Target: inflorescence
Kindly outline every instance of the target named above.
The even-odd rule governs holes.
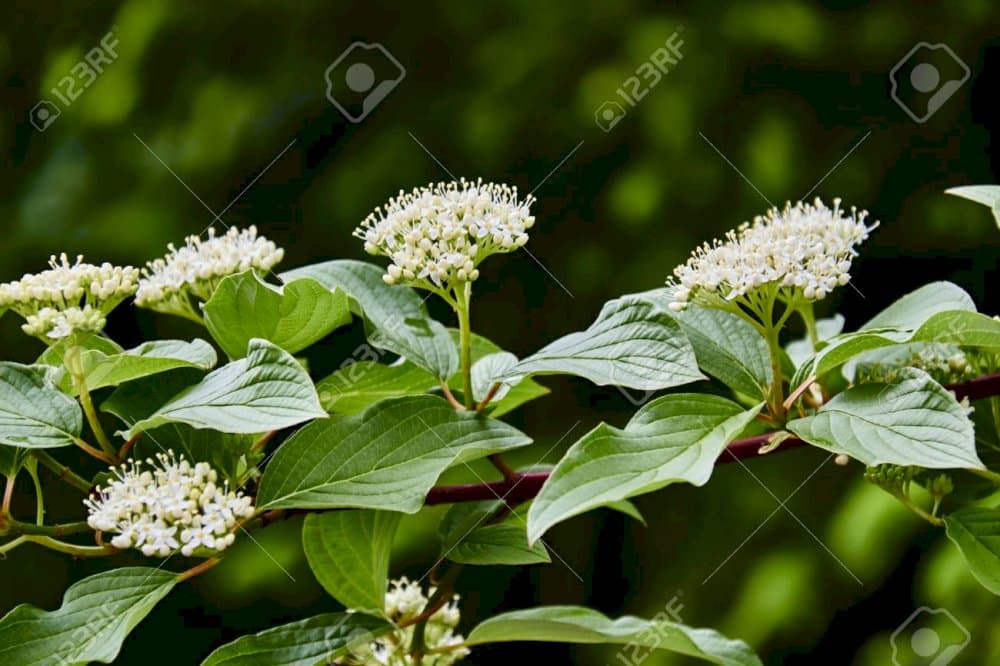
[[[666,284],[674,290],[670,309],[681,310],[691,301],[708,305],[718,305],[745,299],[767,285],[777,286],[777,295],[789,303],[797,299],[816,301],[825,298],[832,290],[849,282],[849,273],[856,249],[879,224],[865,225],[868,213],[852,207],[848,216],[840,206],[840,199],[835,199],[831,210],[818,197],[813,204],[789,204],[781,211],[775,208],[734,230],[727,233],[724,241],[717,240],[696,250],[685,264],[678,266]]]
[[[223,236],[217,236],[214,228],[209,228],[207,240],[193,235],[185,238],[185,246],[178,248],[169,243],[167,256],[148,263],[142,272],[136,295],[136,305],[158,311],[188,317],[200,322],[201,314],[192,301],[203,303],[210,299],[215,289],[223,278],[252,269],[262,274],[267,273],[283,259],[284,251],[269,240],[258,234],[255,225],[242,230],[232,226]]]
[[[112,478],[108,484],[97,489],[97,495],[84,501],[89,511],[88,525],[95,530],[116,534],[110,544],[119,549],[137,548],[146,556],[166,557],[179,550],[185,557],[214,555],[230,546],[234,540],[234,532],[241,520],[252,518],[255,512],[251,498],[229,489],[228,482],[218,485],[218,475],[207,462],[192,463],[170,451],[144,461],[131,460],[127,463],[111,468]]]
[[[354,235],[363,240],[365,249],[369,254],[386,256],[392,260],[383,279],[389,284],[401,283],[433,290],[447,290],[478,279],[480,261],[493,254],[512,252],[528,243],[528,231],[535,222],[528,209],[535,199],[529,195],[521,201],[516,186],[461,180],[414,189],[409,195],[402,191],[384,206],[378,208],[354,231]]]
[[[385,597],[385,616],[396,624],[409,624],[405,628],[397,629],[363,644],[350,646],[351,653],[335,663],[353,666],[411,666],[415,663],[409,652],[415,627],[411,622],[424,610],[436,589],[432,587],[426,596],[418,583],[403,577],[391,582]],[[465,637],[454,632],[461,618],[458,606],[459,596],[457,594],[427,619],[424,637],[425,653],[421,662],[427,666],[450,666],[468,655],[468,648],[446,649],[462,644]]]
[[[129,266],[121,267],[106,263],[99,265],[84,263],[81,255],[71,264],[66,254],[50,257],[50,268],[36,274],[25,274],[21,280],[0,284],[0,312],[9,308],[26,319],[22,328],[27,334],[38,337],[50,345],[76,334],[96,333],[104,328],[106,315],[124,299],[136,292],[139,272],[136,268]]]

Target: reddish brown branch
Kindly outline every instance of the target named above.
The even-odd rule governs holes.
[[[526,501],[535,498],[550,475],[550,471],[522,474],[494,482],[445,486],[436,486],[428,493],[425,504],[430,505],[489,500],[504,498],[512,503]],[[968,398],[973,400],[1000,395],[1000,372],[946,386],[954,392],[958,399]],[[717,460],[716,464],[722,464],[763,455],[759,452],[774,433],[767,433],[749,438],[733,441]],[[771,453],[789,450],[803,446],[807,443],[795,436],[782,441]]]

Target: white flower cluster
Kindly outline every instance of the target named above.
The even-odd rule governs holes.
[[[459,596],[455,596],[430,617],[425,627],[424,644],[429,653],[423,656],[422,663],[427,666],[450,666],[470,654],[468,648],[458,648],[438,653],[432,650],[461,644],[464,640],[463,635],[455,633],[460,617],[458,606]],[[382,635],[365,645],[351,646],[351,653],[334,663],[353,666],[412,666],[414,662],[408,651],[411,645],[415,624]],[[397,624],[413,620],[423,611],[429,600],[418,583],[403,577],[391,582],[385,598],[385,616]],[[433,596],[435,588],[431,587],[427,595]]]
[[[849,283],[852,260],[857,254],[855,248],[879,225],[865,226],[866,211],[858,211],[852,207],[849,216],[840,208],[840,199],[835,199],[831,210],[818,197],[813,204],[788,204],[783,211],[773,208],[764,216],[757,217],[752,224],[741,225],[737,230],[728,232],[724,241],[715,241],[696,250],[685,264],[678,266],[667,283],[673,290],[672,310],[681,310],[689,302],[703,296],[709,301],[714,297],[730,301],[738,299],[765,285],[772,284],[810,301],[821,300],[835,288]]]
[[[232,226],[223,236],[217,236],[214,228],[209,228],[207,240],[193,235],[185,238],[185,246],[178,248],[169,243],[167,256],[148,263],[143,270],[136,296],[136,305],[160,311],[200,319],[200,313],[192,307],[191,297],[202,302],[209,300],[218,284],[225,277],[252,269],[262,273],[268,272],[283,259],[284,251],[269,240],[258,234],[255,225],[242,230]]]
[[[448,183],[439,183],[415,189],[409,194],[402,192],[363,221],[353,234],[364,241],[365,252],[390,258],[392,262],[383,278],[389,284],[401,282],[417,286],[447,289],[457,284],[476,280],[479,274],[477,265],[491,254],[512,252],[528,242],[527,230],[535,223],[528,210],[534,199],[530,195],[519,201],[517,187],[462,179]]]
[[[36,274],[25,274],[21,280],[0,284],[0,311],[9,308],[26,319],[23,329],[27,334],[41,338],[50,343],[79,332],[94,333],[103,329],[106,315],[123,300],[136,291],[140,271],[130,266],[121,267],[106,263],[99,265],[84,263],[81,255],[71,264],[66,254],[50,257],[49,269]]]
[[[31,314],[26,316],[22,329],[26,334],[46,340],[55,341],[68,337],[76,333],[96,333],[102,331],[106,323],[106,319],[101,311],[86,304],[83,308],[73,306],[63,311],[48,307],[40,309],[36,314]]]
[[[213,555],[231,545],[235,538],[233,533],[241,519],[251,518],[255,512],[251,498],[229,490],[228,482],[219,485],[216,471],[207,463],[202,462],[192,465],[182,455],[178,457],[170,450],[144,462],[133,460],[112,469],[113,478],[108,485],[97,489],[98,496],[84,501],[89,510],[88,524],[95,530],[116,533],[110,544],[119,549],[137,548],[146,556],[166,557],[179,549],[184,556]]]

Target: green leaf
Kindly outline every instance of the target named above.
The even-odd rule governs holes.
[[[518,376],[510,377],[505,382],[504,377],[518,365],[518,359],[514,354],[502,351],[484,356],[473,363],[471,371],[474,399],[481,402],[495,383],[500,383],[500,387],[492,398],[499,401],[503,399],[514,385],[518,384],[524,378]]]
[[[64,339],[48,348],[36,359],[36,364],[47,365],[62,368],[64,364],[64,358],[71,341],[68,339]],[[77,345],[85,350],[96,350],[110,356],[121,353],[125,350],[112,340],[101,335],[93,335],[85,339]]]
[[[248,473],[260,462],[264,452],[252,452],[251,447],[264,433],[229,434],[206,429],[196,429],[186,424],[177,422],[164,424],[146,431],[134,446],[134,456],[144,458],[170,448],[193,462],[208,462],[236,487],[242,485]],[[143,378],[118,387],[100,407],[104,411],[113,414],[124,422],[128,428],[148,417],[177,394],[199,382],[203,376],[201,372],[187,368],[181,368],[157,375]]]
[[[959,549],[976,579],[993,594],[1000,595],[1000,509],[975,507],[967,507],[944,517],[948,537]]]
[[[659,390],[706,378],[699,372],[693,348],[666,307],[643,295],[632,295],[609,301],[602,309],[597,319],[588,329],[562,337],[520,362],[507,373],[508,378],[538,374],[570,374],[583,377],[599,385],[615,385],[641,390]]]
[[[414,513],[420,509],[427,493],[444,469],[473,459],[527,445],[532,441],[513,427],[482,415],[456,411],[444,400],[435,396],[412,396],[385,400],[354,416],[338,416],[309,424],[298,431],[280,447],[266,469],[258,495],[258,506],[270,508],[373,508]]]
[[[27,450],[21,447],[5,446],[0,445],[0,475],[10,478],[17,475],[23,464]]]
[[[493,500],[489,500],[454,504],[449,509],[438,525],[438,534],[441,540],[441,555],[448,553],[456,544],[467,536],[474,530],[484,524],[487,519],[503,507],[505,502],[498,498]]]
[[[76,401],[56,388],[52,380],[53,370],[46,366],[30,366],[2,361],[0,365],[0,444],[28,448],[52,448],[72,445],[82,431],[82,413]]]
[[[439,381],[433,374],[406,361],[387,366],[367,359],[351,362],[315,384],[324,410],[332,413],[355,414],[375,403],[388,398],[423,394],[439,386]]]
[[[488,356],[507,353],[497,345],[483,336],[472,334],[471,356],[473,363],[473,374],[474,384],[478,384],[478,388],[474,387],[474,395],[482,399],[494,382],[501,381],[504,385],[490,403],[486,410],[493,418],[499,418],[526,403],[549,393],[549,389],[529,378],[518,375],[507,377],[499,377],[496,364],[502,357],[488,361],[477,369],[477,365]],[[462,379],[460,375],[454,375],[448,383],[453,391],[462,391]],[[459,330],[449,329],[456,346],[459,346]]]
[[[540,543],[530,546],[527,540],[524,523],[514,521],[506,522],[478,527],[458,542],[447,554],[447,558],[455,562],[473,565],[526,565],[538,563],[547,563],[551,561],[544,545]]]
[[[133,425],[128,436],[171,422],[182,422],[197,428],[205,428],[232,433],[256,433],[280,429],[325,416],[314,387],[307,373],[291,355],[268,341],[256,339],[250,341],[247,358],[230,363],[208,374],[201,382],[181,392],[149,417]]]
[[[146,342],[134,348],[111,355],[96,349],[83,351],[81,355],[81,363],[88,389],[93,390],[109,386],[115,386],[144,377],[183,367],[195,368],[203,371],[211,369],[217,361],[215,350],[204,340],[196,339],[190,342],[179,340],[161,340]],[[69,388],[76,394],[68,377],[64,380],[69,383]]]
[[[952,188],[945,190],[946,193],[961,197],[984,205],[991,209],[998,226],[1000,226],[1000,186],[994,185],[975,185],[971,186],[964,186]]]
[[[299,268],[282,274],[282,279],[289,281],[305,277],[313,278],[329,289],[340,289],[352,299],[354,306],[376,331],[368,337],[373,345],[400,355],[439,378],[446,379],[459,370],[458,352],[445,326],[429,317],[422,298],[409,287],[386,285],[382,278],[384,270],[372,264],[350,260],[335,260]]]
[[[303,548],[314,575],[327,592],[347,608],[381,615],[384,610],[392,543],[401,517],[400,513],[380,511],[357,510],[328,512],[306,515],[302,533]]]
[[[854,386],[839,394],[825,404],[813,415],[788,422],[785,428],[808,442],[837,453],[844,453],[870,466],[882,464],[911,465],[927,468],[982,468],[983,464],[976,455],[974,429],[964,409],[950,393],[923,371],[913,368],[902,368],[893,384],[871,383]]]
[[[700,368],[717,379],[736,392],[752,398],[764,399],[772,382],[773,375],[770,363],[770,354],[767,343],[763,336],[746,321],[735,314],[715,309],[694,306],[674,315],[693,347]]]
[[[224,279],[215,290],[211,298],[203,307],[205,325],[215,340],[230,358],[237,359],[246,356],[248,344],[253,338],[266,339],[293,355],[320,340],[334,330],[352,322],[346,294],[340,290],[331,290],[314,279],[299,278],[278,286],[268,284],[253,269]]]
[[[128,567],[99,573],[73,584],[65,593],[61,607],[54,611],[44,611],[26,604],[19,605],[0,620],[0,663],[22,666],[44,666],[54,664],[69,666],[84,666],[92,662],[110,663],[115,660],[127,635],[176,584],[178,578],[171,572],[145,567]]]
[[[920,327],[940,313],[957,310],[975,312],[975,305],[970,296],[958,286],[948,282],[935,282],[924,286],[900,298],[860,328],[857,332],[844,334],[832,338],[810,361],[802,364],[796,373],[792,383],[796,387],[810,375],[821,376],[839,367],[854,357],[872,350],[906,342],[911,339]]]
[[[949,282],[935,282],[926,285],[900,298],[861,327],[858,331],[867,331],[875,329],[896,329],[912,331],[916,329],[936,313],[951,310],[960,310],[975,311],[976,307],[973,300],[963,289]]]
[[[813,341],[807,336],[800,339],[789,342],[785,347],[786,352],[793,364],[797,368],[814,355]],[[816,327],[819,341],[823,343],[842,333],[845,322],[843,315],[837,314],[833,317],[816,320]]]
[[[358,613],[330,613],[269,629],[256,634],[245,636],[214,651],[203,661],[201,666],[325,666],[342,657],[352,654],[352,648],[363,648],[373,639],[392,630],[392,625],[383,620]]]
[[[993,353],[1000,353],[1000,320],[975,312],[957,310],[940,312],[929,318],[916,332],[913,337],[914,340],[953,344],[961,347],[974,348]]]
[[[465,643],[469,646],[490,643],[520,641],[634,645],[649,650],[657,649],[682,654],[724,666],[761,666],[761,661],[744,642],[728,639],[712,629],[696,629],[670,621],[667,612],[662,612],[651,620],[628,616],[612,620],[589,608],[569,606],[549,606],[505,613],[486,620],[474,628]]]
[[[607,508],[624,514],[632,518],[644,526],[648,525],[644,517],[634,503],[628,500],[621,500],[610,502],[604,505]]]
[[[730,441],[736,438],[756,416],[763,405],[747,410],[724,398],[700,394],[672,394],[657,399],[643,406],[622,430],[602,423],[575,443],[560,461],[531,506],[528,516],[528,540],[533,543],[555,524],[594,508],[656,490],[674,482],[687,482],[699,487],[708,481],[716,461]]]

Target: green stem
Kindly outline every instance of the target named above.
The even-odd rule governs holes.
[[[767,342],[771,361],[772,377],[772,384],[769,399],[771,413],[779,422],[783,422],[785,414],[784,399],[784,392],[781,359],[781,349],[779,339],[780,328],[772,325],[765,329],[764,336]]]
[[[938,527],[944,526],[944,521],[928,512],[914,502],[907,496],[903,494],[896,494],[895,496],[912,512],[919,517],[931,524]]]
[[[82,374],[76,374],[74,378],[84,412],[97,441],[103,451],[113,460],[117,460],[117,449],[113,446],[101,425],[85,380]]]
[[[61,541],[48,536],[26,534],[0,546],[0,555],[3,555],[24,543],[35,543],[48,549],[78,557],[98,557],[111,555],[118,551],[110,546],[81,546]]]
[[[59,537],[74,534],[85,533],[93,530],[86,521],[50,525],[34,524],[17,520],[12,518],[8,518],[4,534],[9,535],[39,535],[55,537]]]
[[[42,489],[37,467],[37,460],[30,460],[28,465],[25,468],[32,479],[35,491],[36,501],[36,525],[41,526],[44,522],[44,514],[45,516],[43,489]]]
[[[426,649],[425,640],[426,624],[431,617],[446,604],[454,591],[454,585],[463,566],[459,564],[453,564],[436,585],[436,590],[421,613],[408,624],[416,624],[410,648],[410,653],[416,666],[420,666]]]
[[[805,325],[808,337],[815,352],[820,342],[812,301],[807,301],[797,309]]]
[[[1000,485],[1000,473],[998,473],[988,469],[982,469],[970,468],[968,471],[981,477],[991,481],[995,484]]]
[[[58,479],[67,483],[87,493],[91,490],[92,484],[72,471],[69,467],[62,464],[45,451],[40,449],[32,451],[32,455],[44,466],[54,473]]]
[[[472,362],[471,357],[471,326],[470,321],[471,299],[471,282],[465,282],[462,291],[457,301],[458,305],[456,309],[459,321],[460,339],[460,359],[464,400],[465,407],[470,410],[475,409],[475,402],[473,393],[471,369]]]

